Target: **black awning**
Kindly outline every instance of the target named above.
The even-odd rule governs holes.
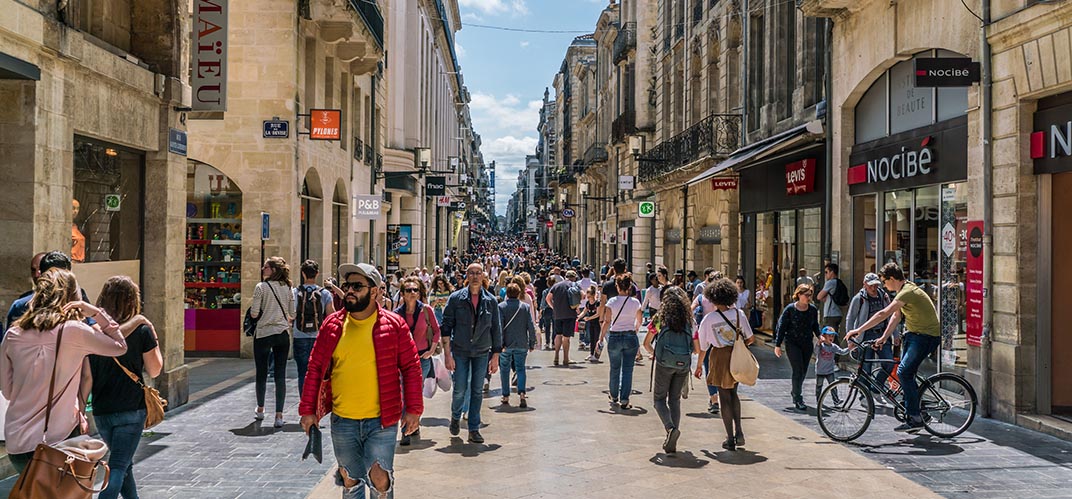
[[[40,81],[40,69],[35,65],[4,53],[0,51],[0,79],[32,80],[36,81]]]
[[[815,120],[740,148],[732,154],[725,160],[685,183],[691,185],[704,181],[720,173],[735,167],[744,167],[754,160],[760,159],[797,145],[802,141],[811,141],[823,134],[822,122]]]

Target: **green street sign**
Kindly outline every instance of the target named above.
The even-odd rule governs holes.
[[[104,203],[106,211],[119,211],[121,204],[121,199],[120,195],[116,194],[109,194],[104,196]]]
[[[655,202],[648,201],[644,201],[639,203],[638,211],[641,218],[653,218],[655,215]]]

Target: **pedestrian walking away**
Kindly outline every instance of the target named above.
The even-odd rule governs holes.
[[[318,263],[312,260],[307,260],[302,263],[300,271],[303,279],[302,285],[294,288],[293,297],[295,304],[295,319],[292,330],[293,338],[293,356],[297,368],[299,397],[302,392],[308,364],[308,360],[320,328],[326,317],[334,313],[335,309],[332,294],[329,290],[316,284],[320,271]]]
[[[802,394],[802,387],[816,342],[820,335],[820,328],[818,318],[818,309],[810,303],[814,293],[812,285],[802,284],[797,286],[793,296],[794,301],[785,307],[776,325],[775,344],[775,355],[780,358],[783,353],[782,345],[785,344],[785,350],[792,369],[791,396],[796,410],[807,410]]]
[[[404,319],[379,305],[381,276],[371,264],[342,264],[338,271],[343,280],[341,288],[345,291],[344,308],[328,317],[311,354],[305,386],[299,407],[302,428],[307,434],[318,425],[323,408],[330,408],[332,444],[338,465],[334,482],[343,488],[343,499],[363,499],[370,488],[381,498],[393,498],[395,444],[400,422],[405,436],[417,432],[423,407],[421,369],[416,346]]]
[[[577,309],[581,301],[580,291],[575,282],[578,275],[572,270],[568,270],[564,279],[550,288],[549,295],[546,300],[551,307],[553,314],[554,342],[555,356],[554,365],[559,365],[559,354],[562,353],[562,365],[569,366],[570,340],[575,335],[577,316]]]
[[[519,397],[519,407],[527,408],[526,361],[527,354],[535,349],[537,338],[536,331],[531,319],[531,308],[518,299],[523,294],[518,284],[512,283],[506,286],[507,300],[498,305],[500,318],[505,321],[502,327],[503,351],[499,358],[499,371],[501,382],[501,403],[506,406],[510,404],[511,383],[510,376],[511,372],[516,373],[517,390]]]
[[[630,272],[616,273],[615,282],[617,295],[607,301],[604,308],[600,341],[606,344],[607,352],[610,359],[609,401],[613,404],[617,404],[621,410],[631,410],[630,398],[632,391],[632,380],[635,363],[634,359],[639,349],[638,330],[642,321],[642,313],[640,301],[629,294],[634,285]]]
[[[253,319],[257,319],[253,350],[256,372],[256,390],[257,406],[254,417],[258,421],[263,420],[269,363],[269,358],[274,360],[275,408],[274,428],[281,428],[284,424],[283,414],[286,391],[286,362],[289,355],[290,341],[288,333],[292,327],[295,308],[294,295],[291,290],[290,269],[282,257],[269,257],[261,268],[262,282],[258,283],[254,289],[250,314]]]
[[[658,324],[656,334],[646,335],[643,347],[648,353],[653,365],[653,376],[652,389],[654,406],[666,433],[662,449],[668,453],[675,453],[680,435],[681,419],[681,405],[682,392],[688,382],[693,352],[699,349],[699,344],[693,340],[693,327],[687,294],[677,288],[671,288],[662,298],[659,310],[652,321]]]
[[[143,369],[152,379],[161,374],[163,361],[155,328],[140,312],[141,300],[140,290],[130,277],[118,276],[107,279],[98,297],[97,306],[121,324],[135,326],[129,333],[121,327],[127,343],[127,352],[117,357],[89,355],[90,376],[83,379],[81,394],[92,393],[93,414],[97,430],[109,449],[110,478],[105,489],[99,494],[98,499],[115,499],[121,495],[126,499],[136,499],[138,495],[133,469],[134,456],[145,429],[147,410],[144,389],[131,376],[141,379]]]
[[[908,420],[894,429],[895,431],[913,433],[919,432],[923,427],[923,419],[921,415],[919,388],[915,378],[921,364],[940,344],[940,325],[934,304],[926,293],[914,283],[906,281],[905,276],[901,268],[896,263],[888,263],[881,268],[878,276],[887,290],[896,295],[888,306],[876,313],[862,325],[848,333],[854,336],[868,330],[889,318],[892,327],[888,326],[875,344],[881,349],[892,334],[892,330],[903,318],[905,325],[905,331],[902,342],[902,355],[897,370],[897,375],[903,391]]]
[[[841,307],[849,304],[849,298],[847,290],[844,284],[838,277],[839,269],[838,264],[828,263],[824,268],[824,284],[822,289],[815,295],[815,299],[823,304],[823,325],[838,330],[842,322],[843,315]]]
[[[480,411],[482,406],[482,385],[486,374],[494,374],[498,371],[499,357],[502,350],[502,331],[497,299],[484,289],[483,283],[485,279],[482,264],[472,262],[466,270],[466,285],[451,295],[444,311],[444,319],[441,328],[443,337],[450,339],[445,354],[447,369],[454,372],[454,382],[449,429],[453,437],[460,433],[460,420],[465,402],[468,397],[468,441],[472,443],[485,443],[480,431],[481,425]]]
[[[736,286],[731,280],[721,278],[705,287],[703,296],[715,306],[714,311],[706,315],[699,326],[698,347],[702,350],[711,352],[708,379],[709,384],[718,385],[721,410],[721,414],[727,437],[721,446],[732,451],[745,445],[745,437],[742,426],[741,402],[737,389],[738,384],[731,374],[729,365],[734,343],[743,340],[747,346],[754,342],[753,334],[745,313],[734,307],[738,295]],[[698,379],[704,371],[698,366],[694,374]]]

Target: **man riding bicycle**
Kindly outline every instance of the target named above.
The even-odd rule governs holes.
[[[904,393],[904,402],[908,419],[894,430],[900,432],[915,433],[923,429],[923,419],[921,415],[919,389],[916,379],[917,372],[924,359],[934,351],[940,343],[940,325],[935,307],[929,296],[914,283],[906,281],[902,270],[896,263],[888,263],[879,270],[879,277],[886,289],[896,294],[893,301],[888,306],[872,316],[866,323],[846,333],[848,339],[869,330],[890,317],[889,323],[881,338],[875,342],[875,346],[881,349],[903,317],[906,325],[902,343],[902,354],[897,373]]]

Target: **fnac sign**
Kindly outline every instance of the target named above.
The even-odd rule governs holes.
[[[336,141],[341,139],[341,110],[333,109],[314,109],[310,111],[310,139],[315,140],[334,140]]]

